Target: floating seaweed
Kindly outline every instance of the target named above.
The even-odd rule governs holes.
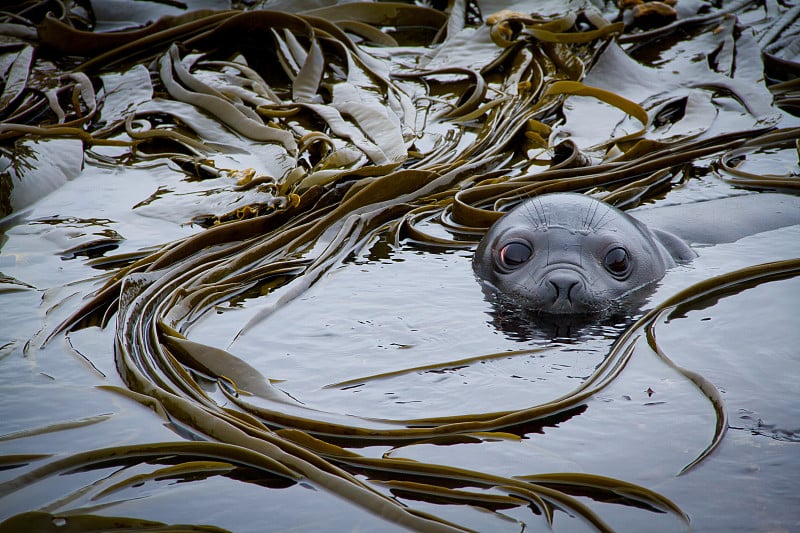
[[[698,302],[750,285],[798,274],[797,260],[756,266],[702,282],[657,305],[623,333],[600,365],[577,388],[546,402],[518,409],[402,419],[367,417],[319,409],[287,393],[260,370],[232,351],[192,340],[192,327],[222,304],[257,295],[267,302],[236,334],[243,337],[377,239],[438,250],[470,249],[488,226],[520,199],[551,191],[586,191],[623,208],[632,208],[683,183],[697,159],[713,159],[714,171],[736,186],[756,190],[798,190],[797,175],[764,175],[740,165],[742,159],[766,150],[797,150],[800,127],[778,127],[795,108],[796,87],[788,82],[772,85],[777,101],[763,83],[760,55],[770,58],[788,44],[776,38],[795,9],[756,32],[737,23],[751,1],[685,16],[660,1],[602,11],[589,5],[564,14],[497,12],[483,20],[474,2],[451,2],[446,11],[401,3],[345,4],[297,12],[231,9],[194,11],[111,32],[96,32],[89,9],[62,4],[61,15],[29,14],[24,5],[0,29],[8,40],[2,55],[0,215],[12,214],[43,193],[36,170],[56,159],[42,147],[60,151],[62,182],[79,173],[81,164],[142,166],[165,161],[200,188],[190,196],[219,197],[213,211],[176,215],[206,228],[192,235],[130,254],[107,255],[123,238],[111,232],[61,251],[65,259],[86,256],[105,274],[81,286],[83,300],[56,303],[46,328],[31,342],[32,351],[92,325],[112,331],[115,364],[123,384],[102,389],[151,408],[184,440],[142,443],[57,456],[43,454],[4,456],[3,467],[24,472],[0,483],[0,498],[25,493],[26,487],[59,477],[70,479],[70,491],[39,508],[10,511],[0,528],[59,526],[86,531],[116,528],[217,530],[207,525],[180,526],[128,517],[104,517],[101,511],[140,487],[208,477],[245,478],[276,489],[310,483],[398,526],[427,531],[469,531],[471,525],[415,507],[414,502],[478,507],[523,525],[537,516],[552,527],[560,510],[603,532],[614,528],[588,500],[669,516],[688,527],[689,516],[668,498],[648,488],[606,476],[572,472],[509,476],[401,457],[406,446],[520,439],[525,427],[579,410],[615,381],[638,350],[648,350],[671,365],[709,400],[716,420],[713,438],[680,473],[699,465],[721,442],[728,422],[722,396],[708,379],[671,363],[654,336],[660,320]],[[538,352],[534,349],[466,357],[357,377],[329,385],[334,388]],[[678,29],[692,36],[704,56],[688,59],[664,44]],[[35,429],[52,433],[106,421],[95,417]],[[636,57],[651,52],[657,40],[664,55],[660,67],[644,67]],[[158,205],[160,191],[132,209]],[[392,449],[378,457],[361,451],[372,446]],[[24,432],[0,435],[0,441],[25,437]],[[87,485],[77,474],[96,471]],[[601,117],[587,129],[586,116]]]

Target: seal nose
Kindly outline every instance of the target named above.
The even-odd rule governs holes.
[[[554,301],[565,300],[572,303],[572,294],[573,290],[580,282],[578,275],[569,271],[560,271],[554,273],[548,277],[548,282],[553,288],[555,292]]]

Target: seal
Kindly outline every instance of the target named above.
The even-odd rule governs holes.
[[[550,193],[523,201],[494,224],[480,242],[473,257],[473,269],[477,276],[495,292],[506,295],[523,308],[540,313],[559,315],[589,315],[603,312],[620,299],[661,279],[669,268],[692,259],[697,255],[691,244],[715,244],[734,241],[745,236],[800,223],[800,198],[783,194],[765,193],[649,209],[627,213],[589,196],[575,193]]]

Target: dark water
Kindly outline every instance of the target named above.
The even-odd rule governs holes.
[[[0,521],[34,510],[49,514],[21,516],[26,527],[61,526],[69,515],[115,516],[236,531],[393,530],[401,527],[321,483],[254,469],[198,450],[183,455],[168,446],[146,453],[156,443],[181,445],[208,438],[203,432],[108,387],[128,389],[115,360],[116,315],[105,328],[93,326],[45,339],[107,277],[107,270],[93,266],[91,258],[136,252],[203,232],[193,217],[226,212],[254,201],[228,177],[200,181],[188,178],[164,160],[114,164],[101,157],[116,157],[125,150],[95,146],[76,177],[32,187],[39,200],[0,221],[0,457]],[[697,260],[671,269],[637,311],[601,322],[574,324],[569,333],[489,301],[472,273],[470,246],[446,250],[405,241],[393,246],[386,233],[375,235],[293,300],[275,305],[293,287],[289,283],[264,296],[253,292],[220,301],[184,324],[183,333],[193,341],[225,349],[251,365],[284,395],[315,411],[317,418],[359,427],[393,427],[393,421],[522,410],[570,394],[600,369],[616,342],[643,313],[694,284],[758,264],[800,258],[800,225],[749,236],[735,243],[699,248]],[[654,331],[663,359],[639,339],[625,368],[599,392],[555,415],[490,434],[469,433],[460,439],[421,441],[363,440],[342,445],[367,458],[402,458],[508,478],[554,472],[595,474],[637,484],[674,501],[697,531],[792,531],[800,527],[797,482],[800,477],[800,328],[800,278],[791,276],[740,285],[720,296],[703,300],[678,315],[656,320]],[[401,504],[480,532],[546,529],[546,519],[527,505],[456,504],[390,484],[399,480],[433,484],[432,478],[351,467],[351,473]],[[578,488],[576,498],[619,531],[679,531],[687,527],[675,514],[583,495]],[[657,205],[678,204],[744,193],[715,171],[710,158],[699,160]],[[748,156],[740,171],[798,177],[796,149],[772,147]],[[695,468],[679,475],[712,442],[717,418],[710,399],[674,364],[700,375],[720,393],[728,416],[726,432],[719,446]],[[220,168],[281,167],[272,150],[241,139],[242,151],[217,156]],[[576,97],[565,111],[565,131],[588,146],[622,128],[616,117],[601,121],[608,132],[569,117],[587,103]],[[708,131],[752,127],[753,119],[721,96],[714,104],[723,118]],[[580,515],[556,508],[553,528],[562,531],[594,530]],[[193,374],[209,398],[223,407],[233,407],[218,381]],[[81,455],[130,446],[140,451],[122,459],[82,460]],[[782,128],[795,125],[797,119],[765,104]],[[679,49],[667,47],[659,61],[682,57]],[[502,490],[469,486],[472,492],[498,496]],[[692,120],[663,135],[699,127]],[[526,163],[512,168],[517,175],[530,171]],[[443,485],[463,489],[453,476]],[[431,233],[447,233],[431,222]],[[41,470],[62,461],[50,474]],[[231,142],[230,132],[215,138]],[[747,11],[741,19],[759,19]]]

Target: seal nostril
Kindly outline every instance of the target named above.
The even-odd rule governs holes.
[[[549,284],[554,288],[555,294],[554,301],[562,299],[572,302],[573,290],[580,282],[580,280],[577,275],[569,272],[560,272],[556,273],[553,273],[548,279]]]

